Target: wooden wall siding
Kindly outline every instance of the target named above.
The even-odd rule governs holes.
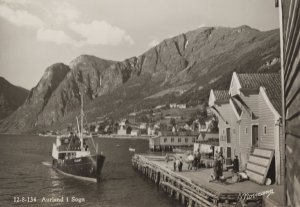
[[[227,123],[227,124],[223,121],[219,122],[219,130],[220,146],[223,147],[223,151],[225,158],[227,155],[227,147],[231,147],[231,158],[234,158],[235,155],[239,155],[239,150],[239,124],[236,122],[238,121],[230,104],[228,103],[229,104],[224,104],[216,106],[216,107],[219,111],[224,119],[226,119]],[[231,138],[231,142],[227,144],[226,127],[230,127]],[[235,129],[235,134],[233,134],[233,129]]]
[[[216,107],[219,111],[220,113],[227,122],[229,122],[231,115],[230,107],[231,107],[229,103],[225,103],[227,104],[217,105]]]
[[[282,124],[279,129],[280,129],[279,133],[280,143],[280,163],[281,161],[280,170],[280,183],[282,184],[284,182],[285,168],[285,149],[284,151],[285,146],[285,142],[284,137]]]
[[[239,135],[240,137],[240,155],[241,165],[242,169],[244,169],[247,162],[248,161],[251,150],[252,145],[251,140],[252,142],[251,131],[251,118],[249,114],[245,111],[243,111],[242,118],[241,118]],[[247,126],[248,130],[248,132],[246,135],[245,130]]]
[[[300,192],[300,184],[299,186],[300,181],[299,174],[300,170],[300,166],[299,162],[300,152],[299,148],[300,144],[300,139],[296,138],[292,135],[288,134],[286,134],[286,177],[285,175],[286,181],[287,193],[288,201],[288,205],[292,206],[300,206],[300,196],[299,198]]]
[[[242,100],[243,100],[254,114],[258,116],[259,111],[258,102],[258,95],[259,97],[258,93],[252,93],[242,92],[241,95]]]
[[[237,155],[239,156],[240,151],[239,142],[239,125],[240,125],[236,116],[231,106],[231,116],[229,121],[231,130],[231,141],[230,145],[232,153],[232,158],[234,158],[236,154]],[[235,132],[235,133],[232,132],[236,131]]]
[[[259,132],[259,141],[258,145],[260,148],[275,149],[275,117],[273,113],[268,106],[265,101],[261,94],[259,96],[259,124],[258,128]],[[264,132],[264,126],[267,126],[267,132],[265,135]]]
[[[225,132],[225,131],[227,124],[219,117],[218,116],[219,120],[219,144],[224,150],[227,146]]]
[[[283,57],[284,89],[284,99],[285,105],[284,109],[285,121],[286,166],[286,186],[287,204],[291,206],[300,206],[300,164],[299,160],[300,154],[300,129],[299,131],[300,123],[300,51],[300,0],[280,0],[280,8],[282,12],[282,25],[281,25],[283,40]]]
[[[160,145],[163,146],[174,146],[189,145],[193,145],[194,141],[197,138],[194,136],[179,136],[181,137],[175,136],[163,136],[161,137],[160,138]],[[188,142],[185,142],[185,138],[188,138]],[[178,142],[178,138],[182,139],[181,140],[181,142]],[[171,139],[172,137],[174,141],[172,142],[171,143]],[[165,137],[167,139],[165,143],[164,141]]]

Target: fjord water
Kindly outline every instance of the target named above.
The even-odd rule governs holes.
[[[133,170],[130,159],[132,155],[127,148],[132,147],[136,149],[136,153],[142,153],[147,151],[148,143],[146,140],[95,139],[95,142],[99,144],[99,150],[103,152],[106,157],[102,172],[103,179],[101,183],[92,183],[63,176],[52,169],[51,164],[51,156],[52,144],[56,138],[33,136],[9,135],[0,135],[0,206],[89,206],[87,207],[100,206],[106,207],[113,206],[143,206],[147,207],[154,206],[160,206],[164,207],[173,206],[181,206],[178,202],[170,198],[152,183]],[[60,198],[64,196],[64,203],[55,202],[41,203],[42,198]],[[36,202],[14,202],[14,197],[24,198],[31,197],[36,197]],[[73,196],[75,202],[66,202],[65,197],[71,199]],[[78,203],[80,198],[82,202]]]

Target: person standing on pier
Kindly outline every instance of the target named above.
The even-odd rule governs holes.
[[[201,161],[201,154],[199,148],[198,150],[195,157],[196,157],[195,170],[196,170],[200,167]]]
[[[192,168],[194,164],[195,156],[190,153],[187,158],[188,168],[188,170],[192,170]]]
[[[223,178],[223,164],[224,158],[221,152],[220,152],[217,159],[217,177],[219,181],[222,176]]]
[[[176,158],[175,158],[173,163],[174,171],[175,173],[176,169]]]
[[[180,162],[178,158],[176,158],[176,165],[175,169],[177,166],[179,172],[180,170]],[[176,169],[175,170],[176,172]]]
[[[219,181],[220,179],[223,175],[223,162],[222,164],[223,158],[221,153],[216,153],[216,154],[213,165],[213,174],[211,176],[212,180],[210,181],[215,181],[213,180]]]
[[[218,179],[217,176],[217,161],[218,157],[217,159],[218,154],[219,153],[217,153],[214,159],[213,164],[213,173],[211,175],[212,180],[211,181],[217,180]]]
[[[182,171],[183,161],[181,156],[180,156],[178,169],[180,173]]]

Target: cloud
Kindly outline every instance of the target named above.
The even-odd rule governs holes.
[[[148,47],[151,48],[159,44],[161,42],[159,40],[156,39],[152,40],[152,41],[148,43]]]
[[[74,9],[69,3],[54,3],[54,6],[43,10],[46,12],[40,14],[45,18],[45,14],[51,17],[49,22],[57,21],[58,24],[51,24],[52,28],[49,28],[48,24],[37,16],[24,9],[21,9],[20,6],[24,6],[26,4],[31,4],[36,3],[35,0],[0,0],[0,17],[2,17],[16,26],[24,26],[36,29],[36,39],[39,41],[56,43],[58,45],[67,44],[79,47],[87,45],[111,45],[115,46],[123,44],[133,45],[134,41],[131,36],[126,33],[126,31],[116,26],[110,24],[104,20],[100,21],[96,20],[87,23],[77,22],[81,14],[78,10]],[[74,38],[67,33],[66,32],[66,26],[73,32],[80,35],[82,37]],[[36,4],[38,9],[42,9],[41,5]],[[59,26],[60,29],[55,29],[54,26]]]
[[[61,21],[66,20],[70,22],[74,21],[78,19],[81,13],[77,10],[71,7],[71,5],[67,3],[61,3],[60,1],[59,5],[57,2],[55,11],[54,11],[57,16],[58,20]]]
[[[25,26],[39,28],[44,26],[45,24],[40,18],[32,14],[25,10],[14,10],[9,7],[5,5],[0,5],[0,16],[4,18],[10,22],[18,26]]]
[[[123,43],[126,43],[130,45],[134,44],[134,42],[132,38],[122,29],[118,27],[110,25],[110,24],[105,21],[99,21],[95,20],[87,24],[83,23],[78,23],[74,22],[70,24],[70,29],[74,31],[76,33],[82,36],[85,40],[84,42],[87,44],[94,45],[115,45],[113,46],[119,45]]]
[[[37,2],[33,0],[1,0],[0,2],[2,2],[8,4],[17,4],[21,5],[34,4]]]
[[[77,42],[69,36],[63,31],[59,30],[45,29],[43,29],[42,28],[37,31],[37,37],[36,35],[37,40],[47,42],[52,42],[57,44],[58,45],[64,44],[68,44],[76,46],[80,46],[79,44],[81,43]]]
[[[204,24],[200,24],[202,25],[198,25],[198,28],[206,27],[206,25]]]

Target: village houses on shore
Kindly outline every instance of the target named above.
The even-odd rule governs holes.
[[[259,73],[245,74],[233,73],[229,90],[211,90],[209,100],[209,104],[214,114],[218,117],[219,123],[219,144],[225,158],[229,158],[233,159],[235,156],[239,157],[241,170],[246,170],[247,174],[256,182],[262,183],[269,172],[268,177],[272,177],[277,184],[283,183],[283,160],[284,156],[282,148],[284,147],[283,142],[282,126],[281,121],[281,80],[280,73]],[[273,155],[276,158],[273,160]]]

